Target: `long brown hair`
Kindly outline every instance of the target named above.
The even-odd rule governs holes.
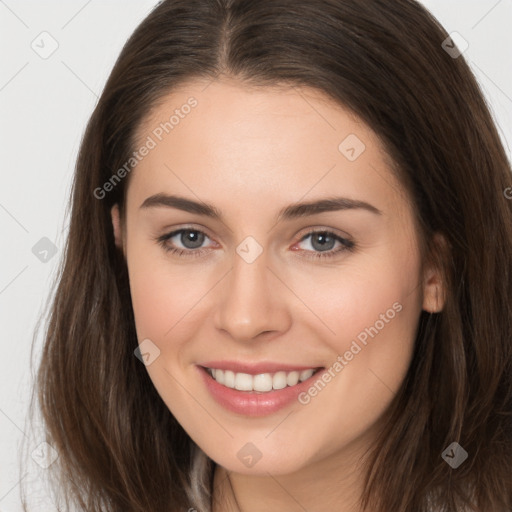
[[[210,510],[213,465],[184,431],[158,395],[145,368],[133,354],[137,344],[125,259],[114,243],[110,210],[117,202],[123,210],[128,179],[121,180],[101,199],[96,192],[128,161],[135,148],[136,131],[153,106],[176,87],[192,80],[231,76],[250,86],[292,85],[313,87],[351,110],[377,133],[394,163],[394,168],[415,206],[424,261],[436,261],[448,290],[444,310],[433,315],[422,310],[411,367],[385,415],[388,421],[369,460],[362,503],[374,512],[411,512],[475,510],[481,512],[512,511],[512,300],[512,233],[511,168],[483,94],[463,56],[456,57],[442,46],[448,35],[436,19],[415,0],[163,0],[153,10],[125,44],[88,123],[77,160],[72,190],[69,235],[60,267],[37,378],[37,396],[44,421],[47,442],[58,452],[55,479],[67,502],[90,512]],[[455,441],[468,453],[468,458],[455,470],[441,455]],[[433,243],[435,232],[443,235],[447,243],[445,252]]]

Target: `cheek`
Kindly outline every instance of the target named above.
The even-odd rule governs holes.
[[[204,268],[181,265],[170,262],[165,254],[154,250],[137,251],[137,245],[133,243],[133,252],[128,254],[128,264],[130,280],[130,287],[137,334],[139,342],[146,338],[150,339],[159,347],[164,364],[170,361],[171,367],[176,365],[176,355],[189,339],[193,337],[198,328],[198,317],[202,312],[205,297],[214,285],[216,280],[211,271]]]
[[[130,289],[138,338],[149,338],[158,343],[175,323],[174,314],[178,305],[178,300],[169,287],[170,282],[162,271],[154,265],[146,266],[140,261],[130,267]]]
[[[379,259],[380,264],[366,265],[364,273],[358,273],[355,268],[344,281],[344,286],[333,286],[325,303],[330,305],[324,318],[337,334],[325,338],[332,350],[333,356],[330,368],[333,374],[331,390],[323,396],[331,398],[330,403],[336,406],[325,409],[331,421],[342,425],[346,432],[356,432],[353,418],[358,418],[358,425],[370,425],[383,413],[398,390],[409,367],[412,356],[421,307],[420,289],[416,281],[419,270],[416,258],[396,257],[394,265],[386,264],[386,258]]]
[[[335,269],[328,275],[300,276],[292,282],[291,288],[302,298],[310,313],[302,316],[302,322],[306,322],[313,339],[319,339],[319,335],[327,343],[340,355],[349,350],[353,341],[357,341],[363,347],[369,347],[372,339],[387,339],[387,345],[399,345],[399,340],[409,339],[405,335],[414,329],[414,323],[420,309],[419,295],[420,290],[416,282],[418,267],[414,259],[396,259],[394,265],[387,263],[393,259],[388,255],[382,254],[371,259],[359,260],[357,264],[341,265],[338,273]],[[313,281],[316,286],[310,286]]]
[[[158,356],[146,368],[154,386],[164,402],[181,423],[189,424],[191,420],[190,397],[181,385],[189,377],[185,372],[188,341],[193,339],[198,329],[198,315],[201,315],[201,299],[208,291],[207,276],[190,276],[190,272],[184,270],[184,267],[174,266],[165,261],[165,257],[144,255],[137,257],[134,251],[128,259],[131,294],[137,335],[139,343],[148,338],[159,350]],[[204,289],[199,288],[201,282]]]

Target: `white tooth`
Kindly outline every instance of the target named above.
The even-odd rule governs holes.
[[[253,376],[253,375],[242,373],[235,373],[229,370],[213,369],[209,368],[208,371],[217,382],[227,387],[236,389],[242,391],[252,391],[265,392],[282,389],[288,386],[293,386],[308,379],[315,373],[315,369],[311,369],[300,371],[290,371],[292,372],[279,371],[274,374],[266,373]]]
[[[273,375],[273,383],[272,385],[273,389],[281,389],[285,388],[287,384],[286,374],[287,373],[283,371],[279,371]]]
[[[252,375],[247,374],[243,373],[237,373],[235,376],[235,389],[243,391],[251,391],[253,388],[253,379]]]
[[[299,380],[299,372],[297,371],[293,371],[287,374],[287,376],[286,381],[288,386],[293,386],[297,384]]]
[[[229,370],[224,371],[224,384],[226,387],[233,388],[235,387],[235,373]]]
[[[223,384],[224,384],[224,371],[220,369],[217,369],[215,375],[215,379],[218,383]]]
[[[255,391],[265,392],[272,390],[273,384],[273,380],[270,374],[266,373],[267,374],[258,374],[253,377],[253,387]]]
[[[310,378],[313,375],[314,371],[313,369],[307,369],[309,370],[304,370],[300,372],[300,376],[299,379],[301,382],[305,380]]]

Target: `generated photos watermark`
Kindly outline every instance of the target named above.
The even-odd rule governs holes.
[[[100,200],[105,198],[108,192],[111,192],[137,165],[141,161],[157,146],[159,142],[177,126],[199,103],[194,97],[190,97],[179,109],[177,108],[167,121],[161,122],[157,127],[152,130],[151,135],[148,135],[145,141],[119,169],[100,187],[95,188],[93,192],[94,196]]]
[[[309,404],[314,397],[318,395],[332,379],[334,379],[367,344],[369,335],[373,339],[391,320],[395,318],[396,314],[402,311],[403,307],[399,302],[395,302],[385,313],[381,313],[378,320],[371,326],[366,328],[357,335],[357,341],[353,340],[348,350],[342,355],[338,355],[335,361],[326,371],[322,372],[318,379],[309,387],[307,391],[301,392],[297,397],[299,402],[303,405]],[[359,341],[361,345],[356,342]]]

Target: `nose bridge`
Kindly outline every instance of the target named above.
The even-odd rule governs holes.
[[[281,294],[276,289],[278,281],[267,266],[269,263],[267,253],[263,251],[253,259],[254,253],[249,257],[252,247],[243,243],[237,249],[237,253],[234,257],[232,270],[229,275],[220,300],[217,305],[216,318],[216,327],[229,332],[233,338],[240,340],[250,340],[262,332],[286,329],[287,315],[286,306],[280,298]]]

